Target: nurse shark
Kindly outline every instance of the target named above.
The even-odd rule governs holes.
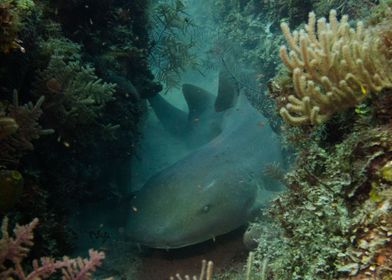
[[[200,88],[187,84],[183,86],[183,93],[189,108],[188,115],[170,105],[160,96],[153,97],[150,102],[159,119],[167,130],[195,146],[193,152],[151,177],[132,200],[127,232],[134,242],[148,247],[168,249],[183,247],[202,242],[231,231],[246,223],[255,212],[271,200],[275,192],[270,190],[279,189],[278,183],[263,177],[261,172],[266,163],[281,162],[281,152],[278,139],[268,124],[267,120],[250,105],[245,95],[239,95],[239,88],[234,79],[227,73],[220,73],[217,98]]]

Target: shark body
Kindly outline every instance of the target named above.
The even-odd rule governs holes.
[[[127,232],[135,242],[149,247],[166,249],[183,247],[201,242],[231,231],[246,223],[254,212],[270,200],[273,192],[267,190],[275,187],[261,177],[264,164],[281,161],[281,153],[279,142],[269,125],[267,120],[252,107],[245,96],[240,96],[238,101],[227,108],[212,103],[210,95],[195,105],[190,97],[199,88],[185,84],[183,91],[189,106],[189,116],[185,119],[180,111],[174,124],[166,123],[167,128],[179,133],[185,128],[190,130],[190,135],[200,143],[189,155],[163,170],[148,180],[131,202],[132,209],[127,228]],[[208,128],[198,130],[197,126],[206,122]],[[156,107],[161,101],[150,102]],[[215,107],[219,107],[221,112],[216,112]],[[206,116],[214,121],[207,122]]]

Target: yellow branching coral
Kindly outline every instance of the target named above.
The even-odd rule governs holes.
[[[336,20],[336,10],[330,10],[329,22],[324,18],[317,20],[313,12],[309,14],[309,20],[304,29],[291,33],[286,23],[281,23],[281,28],[291,50],[288,52],[285,46],[280,47],[280,58],[292,73],[295,94],[287,97],[288,104],[279,111],[285,122],[296,125],[310,124],[314,125],[322,123],[329,119],[334,113],[355,106],[365,98],[369,92],[377,93],[386,87],[392,87],[392,71],[388,66],[388,62],[379,49],[379,39],[374,31],[369,28],[365,28],[362,22],[358,22],[355,29],[351,28],[348,23],[348,16],[343,16],[340,21]]]

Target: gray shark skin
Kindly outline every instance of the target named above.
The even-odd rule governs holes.
[[[222,112],[222,120],[220,124],[221,133],[205,144],[196,149],[189,155],[150,178],[144,186],[135,196],[132,200],[127,232],[133,241],[149,247],[169,249],[182,247],[202,242],[233,230],[246,223],[254,212],[269,201],[273,193],[266,190],[274,187],[266,184],[261,175],[261,171],[264,165],[273,162],[281,162],[281,152],[279,142],[269,125],[267,119],[257,112],[248,102],[245,96],[241,95],[235,106]]]
[[[160,95],[155,96],[149,99],[149,102],[164,128],[173,135],[185,141],[190,149],[193,149],[207,143],[217,136],[221,133],[221,126],[223,113],[217,112],[214,107],[215,96],[201,88],[190,84],[183,84],[182,89],[183,95],[188,105],[189,113],[186,113],[176,108],[170,104]]]

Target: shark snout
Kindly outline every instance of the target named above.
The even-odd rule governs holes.
[[[157,224],[149,225],[141,225],[137,223],[131,223],[127,231],[131,240],[136,243],[142,245],[149,247],[166,249],[183,247],[189,245],[190,243],[194,243],[190,235],[188,237],[186,231],[181,231],[173,225],[174,226],[165,226]]]
[[[215,208],[209,203],[192,203],[188,202],[183,204],[179,202],[174,203],[170,201],[170,205],[166,203],[145,203],[153,200],[149,195],[133,202],[138,205],[137,210],[132,212],[127,227],[127,234],[130,239],[136,243],[150,247],[157,248],[179,248],[201,242],[214,237],[210,230],[212,230],[215,222],[211,220],[211,211]],[[198,200],[196,196],[194,200]]]

